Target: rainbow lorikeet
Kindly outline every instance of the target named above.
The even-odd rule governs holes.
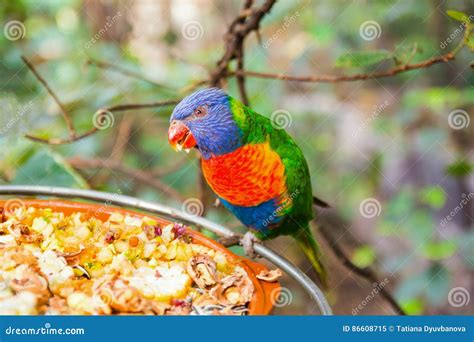
[[[322,284],[326,284],[326,273],[322,263],[319,248],[310,229],[309,223],[313,218],[313,199],[310,176],[307,164],[302,152],[290,136],[282,129],[273,126],[271,120],[255,112],[217,87],[197,91],[183,99],[175,108],[171,116],[168,137],[170,144],[177,150],[198,149],[201,155],[201,164],[204,177],[223,205],[254,233],[245,235],[247,242],[254,236],[261,240],[270,239],[280,235],[290,235],[295,239],[311,262]]]

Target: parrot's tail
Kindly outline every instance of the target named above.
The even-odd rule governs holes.
[[[309,227],[304,228],[306,229],[299,230],[297,235],[294,237],[298,244],[305,254],[310,261],[314,269],[323,288],[327,289],[328,285],[328,281],[327,274],[326,270],[322,262],[322,256],[320,248],[315,239]]]

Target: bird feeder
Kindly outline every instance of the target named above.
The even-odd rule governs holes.
[[[133,197],[96,191],[42,186],[0,186],[0,196],[4,196],[6,200],[20,196],[25,196],[22,200],[25,205],[41,208],[50,208],[54,211],[70,214],[74,212],[88,213],[99,212],[99,219],[106,219],[111,213],[116,212],[138,216],[147,214],[151,214],[162,223],[170,223],[176,221],[214,233],[222,238],[229,238],[235,236],[233,232],[224,226],[201,217],[189,214],[161,204],[144,201]],[[193,231],[192,236],[194,241],[209,248],[220,251],[229,258],[239,263],[247,272],[255,288],[254,296],[248,307],[248,313],[252,315],[266,315],[270,313],[280,289],[279,284],[261,281],[256,277],[262,270],[266,270],[265,266],[256,262],[237,256],[220,244],[197,231]],[[270,262],[296,281],[308,294],[314,302],[322,315],[331,315],[332,311],[324,295],[317,285],[303,272],[277,253],[261,244],[255,244],[254,249],[256,253]],[[83,201],[71,201],[75,199]],[[0,200],[0,206],[4,203]]]

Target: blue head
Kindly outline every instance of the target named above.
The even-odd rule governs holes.
[[[230,98],[223,90],[216,88],[210,88],[197,91],[183,99],[175,108],[170,119],[170,126],[168,134],[168,138],[171,145],[179,150],[195,147],[199,150],[203,158],[207,159],[211,157],[228,153],[233,151],[242,145],[241,132],[236,123],[230,107]]]

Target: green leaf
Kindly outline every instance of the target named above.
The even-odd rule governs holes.
[[[415,298],[413,299],[407,300],[401,303],[402,309],[409,315],[418,315],[424,312],[424,304],[422,300]]]
[[[367,245],[364,245],[357,248],[352,257],[352,262],[357,266],[361,268],[364,268],[369,266],[372,265],[375,260],[375,252],[372,247],[371,247]]]
[[[455,241],[449,240],[446,240],[438,242],[431,242],[427,243],[423,246],[422,253],[427,259],[434,260],[440,260],[447,259],[454,255],[457,250],[457,245]]]
[[[410,44],[404,43],[397,45],[395,49],[392,54],[392,56],[396,61],[398,65],[408,63],[412,58],[413,60],[414,55],[418,54],[421,52],[419,47],[417,43],[412,43]]]
[[[466,14],[462,12],[454,10],[447,10],[446,12],[448,15],[449,16],[454,19],[461,22],[469,22],[469,16]]]
[[[445,203],[446,199],[445,192],[438,186],[430,186],[422,189],[420,192],[421,201],[435,209],[439,209],[443,207]]]
[[[392,53],[386,50],[374,50],[376,51],[358,52],[353,52],[344,54],[338,57],[336,61],[336,67],[360,67],[375,64],[388,59],[392,57]]]
[[[57,186],[77,188],[88,188],[87,184],[80,174],[75,171],[61,156],[47,148],[44,147],[40,148],[26,160],[22,166],[17,169],[16,174],[11,184],[23,184],[42,185]]]
[[[472,173],[473,169],[472,164],[469,163],[465,161],[457,161],[457,162],[450,164],[446,169],[446,173],[454,177],[460,177],[468,175],[468,174]]]

